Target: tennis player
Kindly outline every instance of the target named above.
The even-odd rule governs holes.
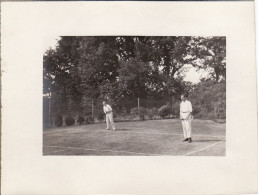
[[[180,104],[180,118],[182,122],[184,138],[183,142],[184,141],[188,141],[190,143],[192,142],[191,135],[192,128],[191,127],[191,121],[193,120],[192,111],[192,106],[191,102],[186,99],[188,95],[184,94],[180,96],[182,101]]]
[[[113,130],[115,131],[115,126],[113,120],[113,115],[111,106],[104,101],[103,104],[103,110],[106,115],[106,118],[107,130],[109,130],[110,123],[111,125]]]

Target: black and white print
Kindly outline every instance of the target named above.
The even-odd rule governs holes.
[[[46,43],[47,47],[43,56],[43,155],[68,155],[143,156],[226,156],[226,36],[211,36],[207,37],[199,36],[63,36],[53,38],[54,42]]]

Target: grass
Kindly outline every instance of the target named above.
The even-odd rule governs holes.
[[[104,123],[57,128],[45,130],[43,133],[43,155],[81,155],[130,156],[140,156],[173,155],[206,156],[225,156],[225,135],[226,131],[225,129],[226,123],[219,123],[209,120],[199,120],[197,119],[192,122],[192,143],[182,142],[183,138],[181,121],[177,119],[168,119],[166,120],[136,121],[132,122],[116,122],[116,131],[106,130]]]

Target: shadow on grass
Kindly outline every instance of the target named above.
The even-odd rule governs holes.
[[[120,128],[116,129],[116,131],[132,131],[132,129],[124,128]]]
[[[224,141],[222,140],[213,140],[215,139],[211,140],[198,140],[192,139],[193,142],[215,142]]]

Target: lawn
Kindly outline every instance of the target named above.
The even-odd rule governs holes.
[[[225,156],[226,152],[226,123],[219,123],[209,120],[199,120],[197,119],[192,122],[192,143],[182,142],[183,138],[181,121],[177,119],[168,119],[166,120],[136,121],[132,122],[120,122],[116,123],[116,131],[106,130],[104,123],[55,128],[49,129],[43,131],[43,155],[90,155],[121,156],[161,156],[165,155],[176,156]]]

